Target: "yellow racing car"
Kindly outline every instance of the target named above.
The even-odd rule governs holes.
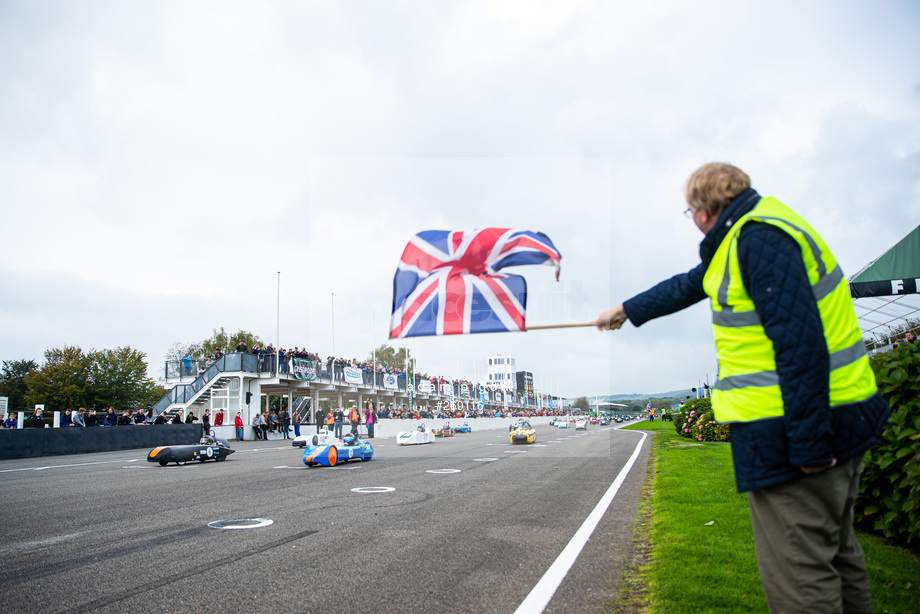
[[[513,444],[528,444],[536,442],[536,432],[528,420],[520,420],[509,427],[510,433],[510,442]]]
[[[450,427],[449,423],[445,423],[440,429],[436,428],[433,431],[435,437],[453,437],[455,433],[454,429]]]

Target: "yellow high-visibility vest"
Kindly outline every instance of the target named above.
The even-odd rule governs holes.
[[[810,225],[788,207],[772,197],[761,199],[754,209],[740,218],[729,230],[706,270],[703,283],[705,292],[711,299],[713,332],[719,364],[719,378],[712,391],[712,404],[716,418],[719,422],[744,422],[783,416],[783,405],[772,342],[767,336],[742,281],[737,253],[737,241],[744,224],[754,221],[770,224],[783,230],[798,243],[822,322],[830,357],[830,407],[863,401],[877,392],[877,387],[858,325],[846,280],[831,251]]]

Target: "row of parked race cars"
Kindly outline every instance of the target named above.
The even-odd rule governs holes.
[[[370,442],[361,440],[352,433],[347,434],[340,439],[331,430],[325,429],[315,434],[307,434],[296,437],[292,440],[292,446],[304,449],[303,462],[309,467],[318,466],[332,466],[351,460],[367,461],[372,459],[374,451]],[[198,444],[156,447],[148,455],[147,460],[164,466],[171,462],[184,466],[189,461],[204,462],[208,460],[222,461],[233,452],[227,440],[210,435],[201,438]],[[440,428],[429,428],[423,422],[415,430],[399,432],[396,439],[398,445],[415,445],[431,443],[438,437],[452,437],[456,434],[473,432],[468,422],[459,427],[452,427],[447,422]],[[509,439],[512,444],[528,444],[536,442],[536,431],[528,420],[522,419],[509,426]],[[550,421],[550,426],[567,429],[572,422],[575,430],[586,430],[589,423],[605,425],[610,423],[606,417],[577,417],[561,417]],[[617,416],[613,420],[619,423],[633,418]]]

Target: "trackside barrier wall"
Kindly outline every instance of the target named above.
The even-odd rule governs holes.
[[[7,459],[102,452],[144,448],[150,449],[163,445],[197,444],[202,434],[201,424],[170,424],[168,425],[126,425],[114,427],[88,427],[17,429],[0,429],[0,459]]]

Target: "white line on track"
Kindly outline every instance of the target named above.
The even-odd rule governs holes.
[[[647,434],[644,432],[633,453],[597,505],[554,562],[516,610],[514,614],[537,614],[542,612],[551,599],[607,510],[638,457]]]
[[[122,460],[104,461],[56,465],[52,466],[34,467],[0,470],[0,473],[27,471],[36,471],[50,469],[68,468],[73,467],[108,464],[114,463],[135,462],[139,459],[133,459],[126,461]]]
[[[56,545],[62,542],[79,537],[88,532],[84,531],[76,533],[52,537],[40,540],[19,542],[10,544],[0,550],[0,557],[10,553],[34,550],[46,546]]]

